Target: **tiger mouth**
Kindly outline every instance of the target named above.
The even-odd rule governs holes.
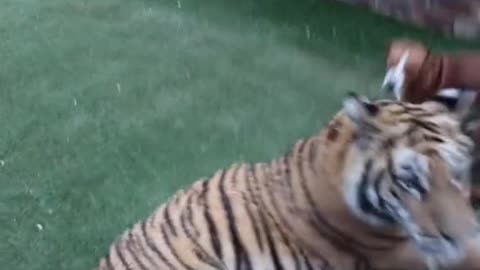
[[[417,234],[412,237],[419,249],[423,252],[429,254],[440,254],[443,250],[448,249],[458,249],[458,245],[453,241],[449,238],[441,236],[433,236],[425,234]]]
[[[459,246],[459,242],[445,234],[435,235],[425,233],[420,230],[409,212],[399,201],[395,201],[395,203],[389,204],[388,211],[395,221],[405,230],[407,234],[412,240],[414,244],[425,258],[427,264],[433,263],[436,265],[443,267],[451,267],[461,262],[465,255],[463,249]]]
[[[451,267],[456,265],[461,262],[465,255],[464,252],[458,244],[458,242],[453,240],[452,238],[446,235],[433,235],[421,232],[411,218],[407,211],[404,208],[404,214],[399,222],[412,240],[415,246],[424,257],[427,264],[432,264],[443,267]]]
[[[456,242],[451,240],[449,237],[441,236],[433,236],[425,234],[416,234],[412,236],[412,237],[416,246],[423,255],[428,263],[428,259],[429,260],[439,266],[444,267],[451,267],[456,265],[461,262],[465,255],[462,249],[458,246]]]

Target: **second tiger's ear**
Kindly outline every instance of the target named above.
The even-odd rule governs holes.
[[[431,101],[435,101],[440,103],[446,107],[452,114],[454,114],[457,119],[462,120],[466,117],[470,110],[477,97],[477,92],[470,90],[464,90],[453,88],[449,88],[447,89],[441,89],[436,96],[431,99]]]

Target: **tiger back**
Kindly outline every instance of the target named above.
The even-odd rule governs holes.
[[[470,164],[472,142],[460,130],[455,100],[441,98],[418,105],[389,101],[371,102],[354,94],[344,98],[344,107],[320,133],[296,142],[286,154],[267,162],[234,164],[192,184],[188,189],[179,191],[144,220],[140,221],[114,241],[107,255],[102,258],[97,270],[142,270],[165,269],[181,270],[216,269],[296,270],[337,269],[426,269],[433,264],[448,268],[461,266],[476,260],[480,250],[468,240],[476,233],[477,223],[472,208],[468,202],[469,175],[464,173]]]

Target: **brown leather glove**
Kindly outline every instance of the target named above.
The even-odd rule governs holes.
[[[480,91],[480,51],[471,51],[452,54],[442,53],[434,53],[428,48],[418,41],[405,39],[398,39],[393,41],[387,46],[386,59],[386,64],[388,68],[397,64],[402,54],[407,50],[409,51],[409,57],[406,64],[405,71],[405,88],[404,99],[410,102],[419,103],[435,95],[440,89],[447,88],[454,88]],[[476,101],[480,101],[479,97]]]

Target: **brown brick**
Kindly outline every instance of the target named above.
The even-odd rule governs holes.
[[[383,15],[392,17],[400,21],[431,29],[448,35],[452,35],[460,38],[473,39],[480,38],[480,0],[337,0],[339,1],[368,7],[375,12]]]

